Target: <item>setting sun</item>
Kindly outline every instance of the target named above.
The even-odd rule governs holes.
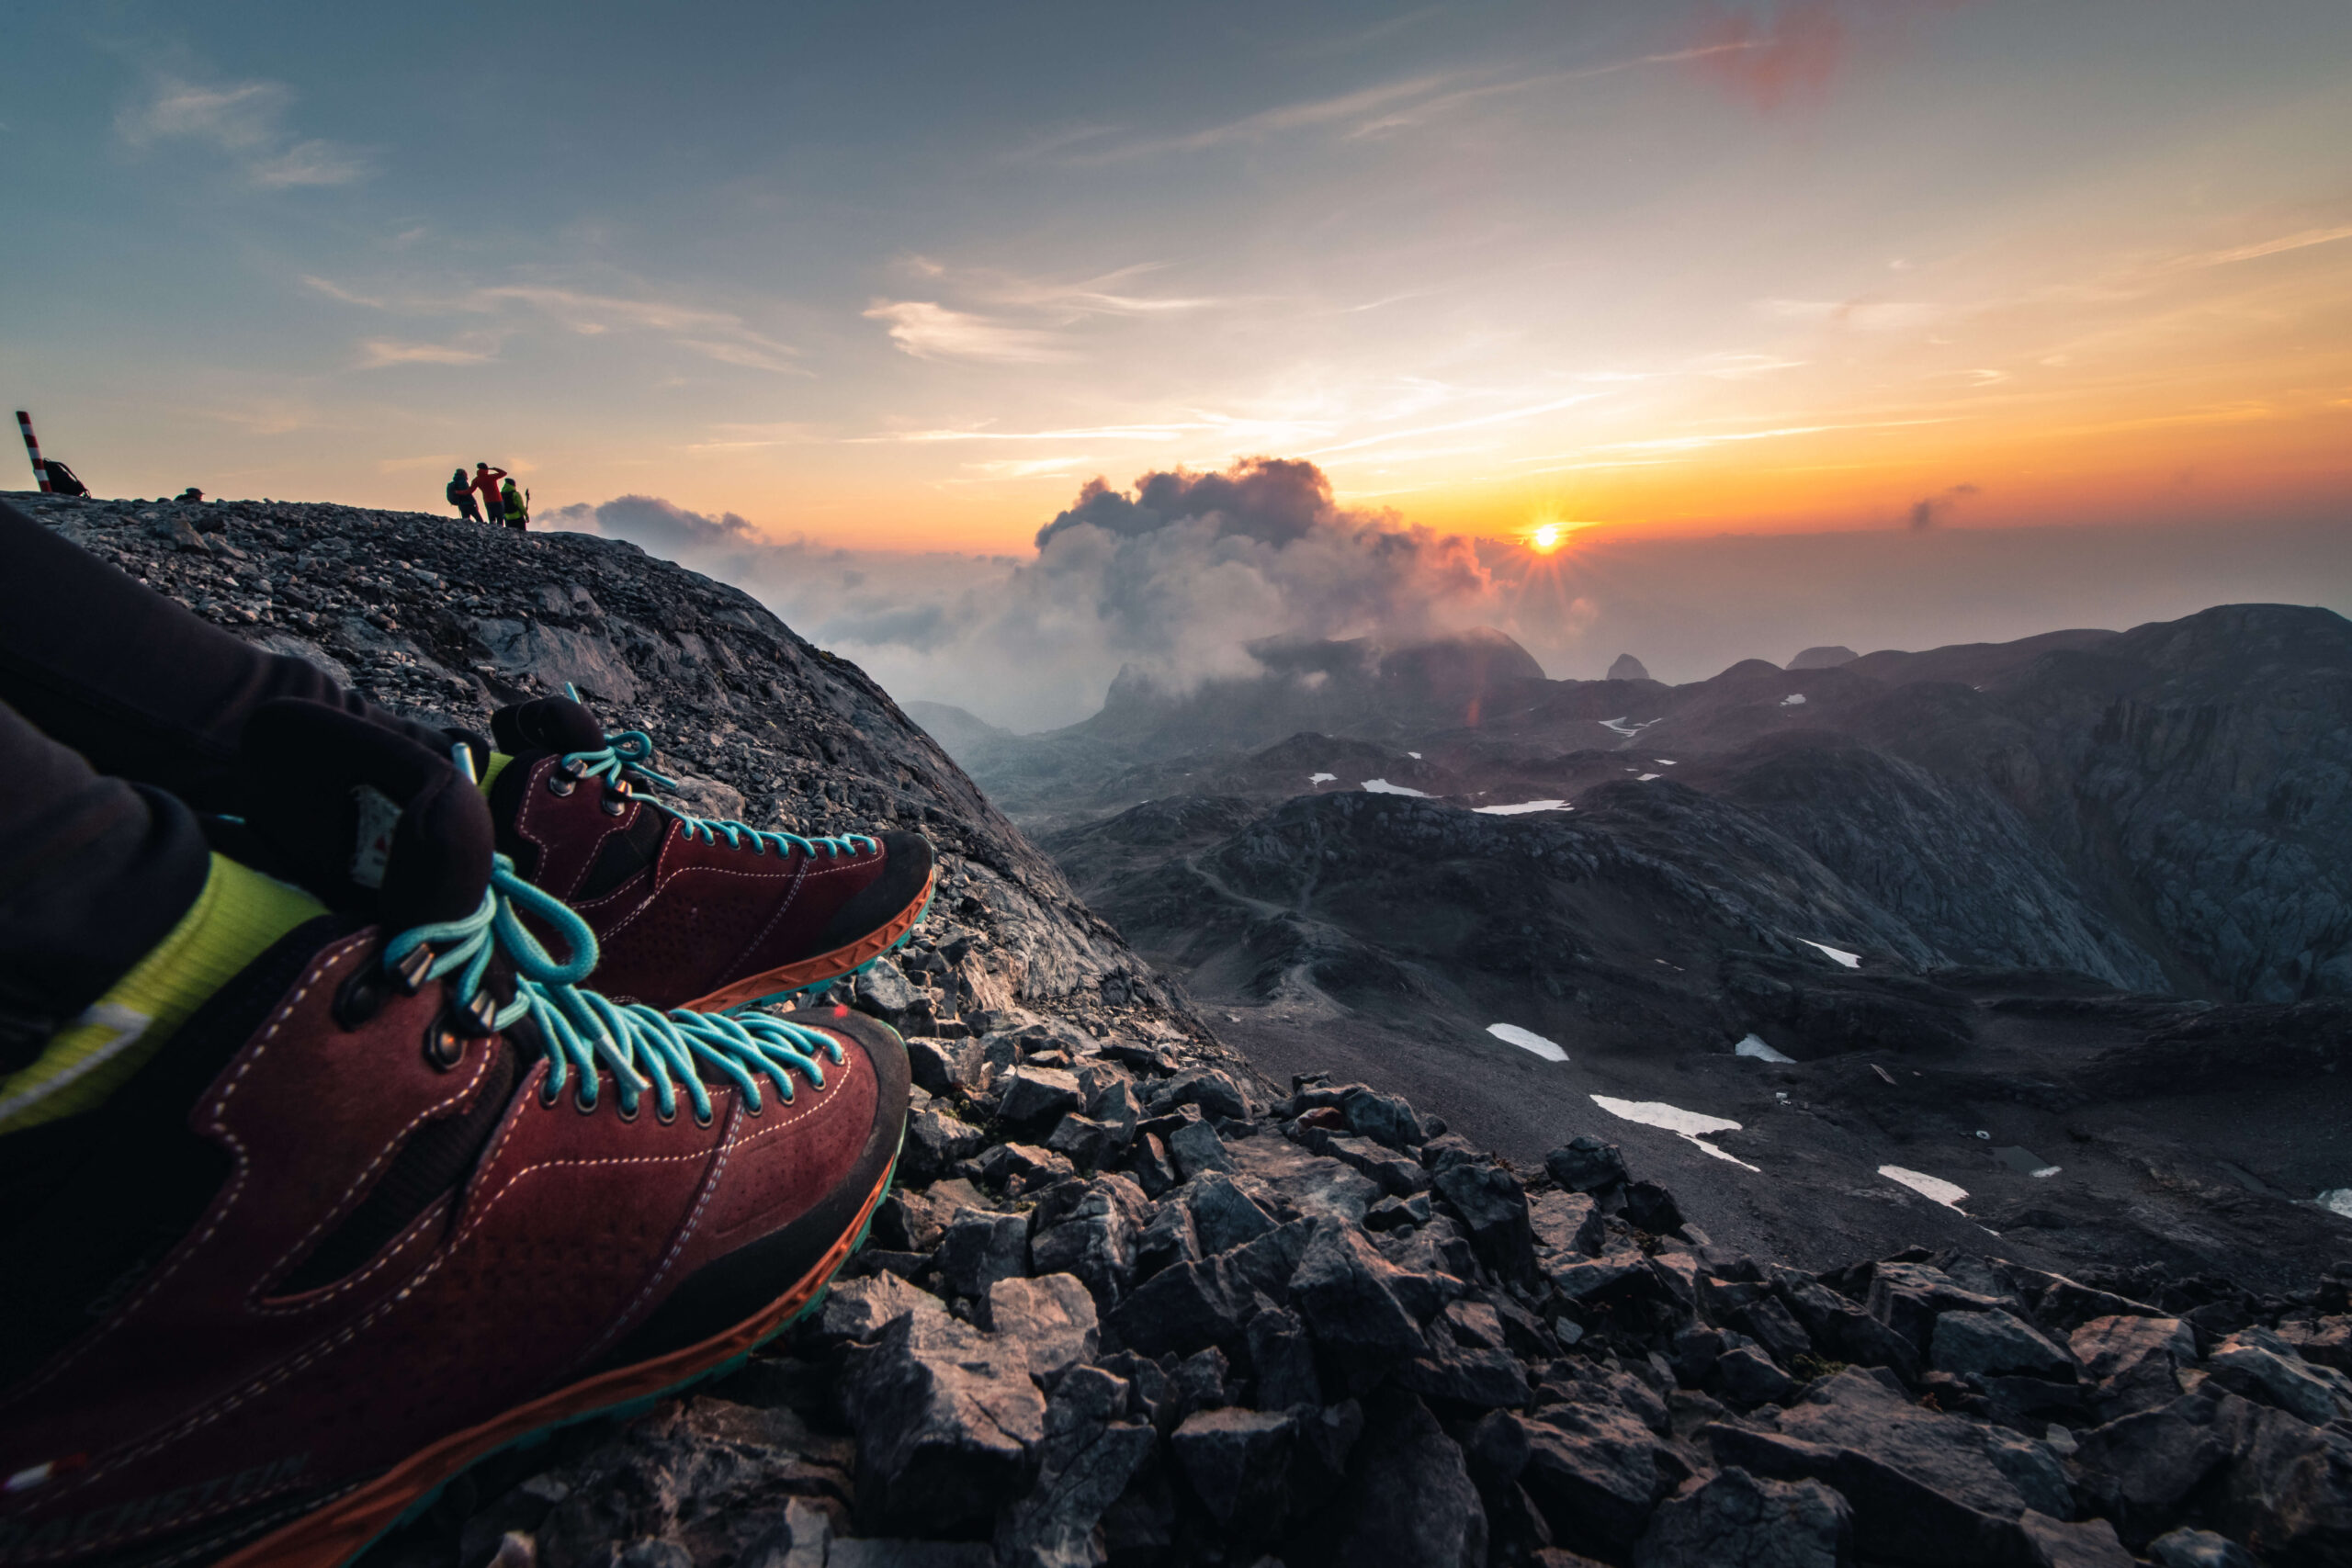
[[[1557,547],[1561,540],[1562,531],[1557,525],[1546,523],[1537,527],[1532,536],[1532,547],[1539,552],[1548,553]]]

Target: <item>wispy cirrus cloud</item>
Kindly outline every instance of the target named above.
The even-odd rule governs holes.
[[[361,341],[358,369],[373,369],[403,365],[465,365],[483,363],[494,357],[494,345],[421,343],[388,338],[373,338]]]
[[[795,362],[798,349],[752,329],[741,315],[695,304],[643,296],[631,297],[537,283],[481,286],[444,293],[400,294],[360,290],[317,276],[304,276],[300,281],[312,291],[344,303],[387,313],[425,318],[491,314],[520,307],[537,313],[567,332],[586,337],[643,331],[662,335],[676,346],[717,361],[781,375],[806,376],[813,373]],[[363,346],[387,345],[385,355],[411,350],[405,356],[370,356],[361,367],[397,363],[468,363],[456,355],[480,345],[461,343],[460,349],[442,349],[431,344],[403,344],[383,338]]]
[[[367,155],[359,150],[322,139],[300,137],[284,125],[296,96],[286,84],[262,80],[211,86],[165,75],[154,81],[145,100],[119,110],[115,121],[118,139],[135,151],[166,141],[187,141],[207,146],[236,162],[251,183],[266,189],[344,186],[362,180],[371,172]]]
[[[1293,133],[1334,128],[1347,140],[1377,137],[1431,122],[1479,103],[1636,70],[1683,64],[1770,48],[1768,40],[1751,36],[1706,39],[1689,47],[1550,71],[1500,74],[1491,71],[1467,70],[1422,73],[1328,96],[1275,107],[1189,132],[1090,147],[1086,143],[1114,133],[1109,128],[1062,137],[1051,147],[1068,162],[1099,164],[1159,154],[1200,152],[1225,145],[1261,141]]]
[[[1763,314],[1776,319],[1819,322],[1873,332],[1897,331],[1923,326],[1947,313],[1942,306],[1928,302],[1860,299],[1838,300],[1769,299],[1758,301],[1758,309]]]
[[[1050,332],[1012,323],[998,318],[951,309],[933,301],[876,299],[863,314],[866,319],[884,322],[894,344],[902,352],[919,359],[956,359],[1013,365],[1067,362],[1078,356]]]
[[[2233,264],[2306,248],[2352,239],[2352,224],[2312,229],[2264,241],[2221,250],[2194,254],[2178,258],[2174,265],[2184,267],[2209,267]]]

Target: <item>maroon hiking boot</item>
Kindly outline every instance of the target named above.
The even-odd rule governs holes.
[[[594,982],[606,994],[667,1008],[726,1010],[826,984],[855,971],[903,942],[926,909],[936,882],[933,852],[922,835],[906,832],[811,838],[693,817],[637,792],[671,784],[648,767],[653,745],[641,731],[608,735],[578,702],[548,697],[492,716],[498,749],[512,756],[489,793],[499,846],[526,877],[574,909],[595,933],[603,956]]]
[[[0,1139],[0,1244],[16,1261],[0,1310],[0,1563],[334,1568],[475,1459],[561,1422],[671,1390],[740,1357],[807,1307],[855,1245],[889,1178],[909,1098],[904,1050],[887,1028],[840,1010],[738,1020],[617,1006],[571,983],[595,957],[585,926],[494,858],[481,797],[439,758],[327,707],[277,703],[254,716],[244,741],[276,793],[250,818],[288,873],[343,909],[291,933],[213,998],[130,1083],[96,1110]],[[512,918],[521,911],[573,946],[559,964]]]

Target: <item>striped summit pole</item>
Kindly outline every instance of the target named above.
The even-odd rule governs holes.
[[[51,493],[51,487],[45,465],[40,451],[28,412],[20,410],[16,412],[24,441],[28,450],[40,491],[43,493]]]

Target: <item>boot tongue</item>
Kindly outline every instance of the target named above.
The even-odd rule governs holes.
[[[517,758],[539,752],[570,753],[602,750],[606,744],[602,726],[582,704],[567,698],[547,697],[498,710],[492,716],[492,725],[498,750]]]
[[[464,918],[476,912],[488,887],[492,847],[491,815],[479,792],[445,756],[334,706],[290,699],[266,704],[246,722],[238,762],[244,780],[248,828],[280,860],[276,869],[334,908],[362,911],[391,930]]]

